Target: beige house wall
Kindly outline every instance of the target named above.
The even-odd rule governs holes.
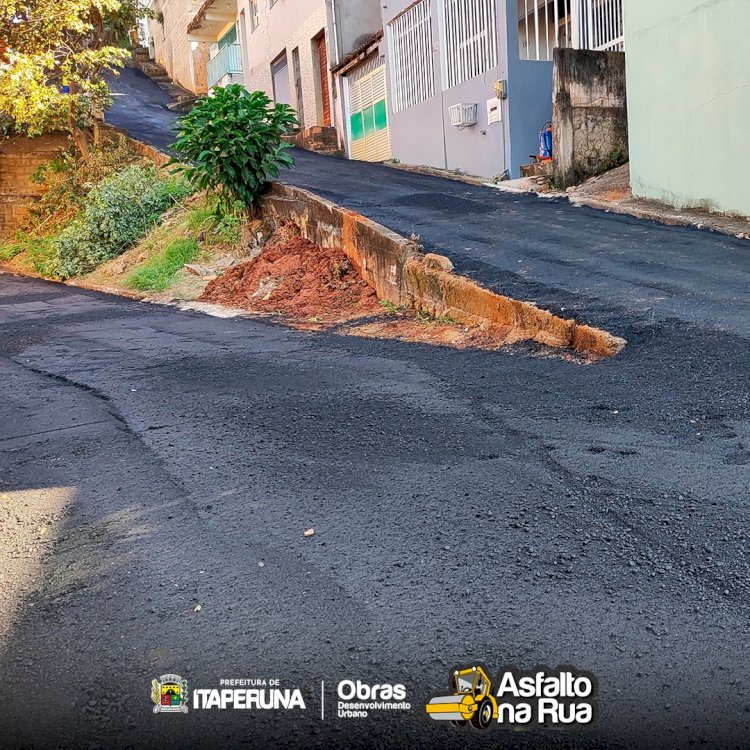
[[[296,102],[293,57],[293,49],[298,48],[299,52],[304,120],[303,127],[308,128],[323,123],[323,113],[318,52],[317,45],[312,41],[323,31],[326,35],[330,61],[335,53],[327,30],[328,17],[326,0],[277,0],[271,8],[269,0],[257,0],[259,25],[253,30],[251,26],[250,0],[241,0],[240,10],[245,12],[246,39],[241,40],[245,46],[245,58],[247,62],[245,73],[245,86],[251,90],[261,90],[273,98],[273,86],[271,64],[285,52],[287,56],[289,75],[289,88],[294,106]],[[329,92],[334,91],[330,73],[325,71],[329,78]],[[335,104],[331,101],[331,113]]]
[[[185,88],[199,95],[207,91],[207,78],[208,46],[203,43],[193,43],[188,39],[187,28],[195,14],[195,3],[188,0],[152,0],[149,7],[156,12],[163,14],[163,23],[153,19],[149,21],[149,43],[153,43],[154,59],[165,68],[172,79]]]

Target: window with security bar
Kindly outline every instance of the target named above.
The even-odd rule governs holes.
[[[496,5],[496,0],[440,0],[442,37],[441,42],[444,89],[453,87],[482,74],[498,65],[498,31]]]
[[[387,36],[392,83],[392,104],[394,112],[400,112],[432,97],[435,92],[431,12],[429,0],[422,0],[392,20],[388,25]]]

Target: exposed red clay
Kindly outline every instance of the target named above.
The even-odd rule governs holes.
[[[618,353],[627,342],[608,332],[561,318],[530,303],[495,293],[468,278],[453,274],[450,259],[432,254],[424,255],[419,246],[356,212],[333,203],[302,189],[275,183],[272,192],[263,200],[262,211],[276,223],[294,223],[304,237],[324,247],[340,247],[361,276],[376,292],[378,297],[389,301],[398,307],[407,307],[439,319],[449,318],[468,329],[493,330],[509,330],[508,339],[513,341],[528,340],[559,349],[565,349],[594,357],[607,357]]]
[[[229,268],[223,275],[209,283],[199,300],[263,313],[281,313],[296,321],[310,321],[330,324],[346,321],[356,317],[383,313],[374,290],[363,281],[345,254],[341,250],[319,247],[295,233],[290,227],[281,227],[274,235],[256,258]]]

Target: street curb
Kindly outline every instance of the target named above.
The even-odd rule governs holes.
[[[576,207],[587,207],[597,210],[654,222],[667,226],[681,226],[712,231],[741,239],[750,239],[750,221],[720,214],[703,214],[695,215],[687,214],[667,205],[652,208],[600,200],[556,190],[542,192],[506,186],[503,182],[493,183],[484,178],[452,172],[436,168],[381,162],[384,166],[404,172],[447,179],[478,187],[484,187],[511,195],[533,195],[542,200],[564,199]]]
[[[666,206],[660,209],[643,207],[599,200],[582,196],[571,195],[567,197],[571,204],[577,207],[587,207],[607,212],[630,216],[642,220],[647,220],[668,226],[680,226],[708,230],[742,239],[750,239],[750,222],[741,219],[719,215],[706,215],[694,216],[689,214],[681,213],[676,209]]]
[[[450,318],[460,323],[505,329],[512,340],[532,340],[551,347],[572,349],[580,353],[597,357],[608,357],[618,353],[625,345],[625,340],[600,329],[559,317],[530,303],[495,293],[466,277],[454,274],[452,262],[446,257],[430,253],[425,256],[420,246],[368,218],[300,188],[274,182],[271,193],[262,200],[261,210],[276,223],[290,222],[298,226],[303,237],[320,246],[341,248],[367,283],[374,288],[380,298],[427,313],[437,318]]]

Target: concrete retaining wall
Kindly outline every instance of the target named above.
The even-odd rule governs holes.
[[[620,165],[628,160],[628,141],[625,72],[625,53],[555,48],[553,74],[553,139],[554,171],[559,187],[564,188]]]
[[[596,356],[612,356],[624,346],[625,341],[606,332],[555,316],[528,303],[497,294],[466,278],[454,274],[449,259],[432,254],[424,255],[416,244],[363,216],[301,189],[275,183],[263,201],[262,211],[276,222],[292,222],[299,227],[304,237],[321,246],[341,248],[379,297],[398,305],[406,305],[438,317],[449,317],[461,323],[502,326],[511,330],[511,337],[517,340],[530,339],[549,346],[574,349],[579,352]]]

